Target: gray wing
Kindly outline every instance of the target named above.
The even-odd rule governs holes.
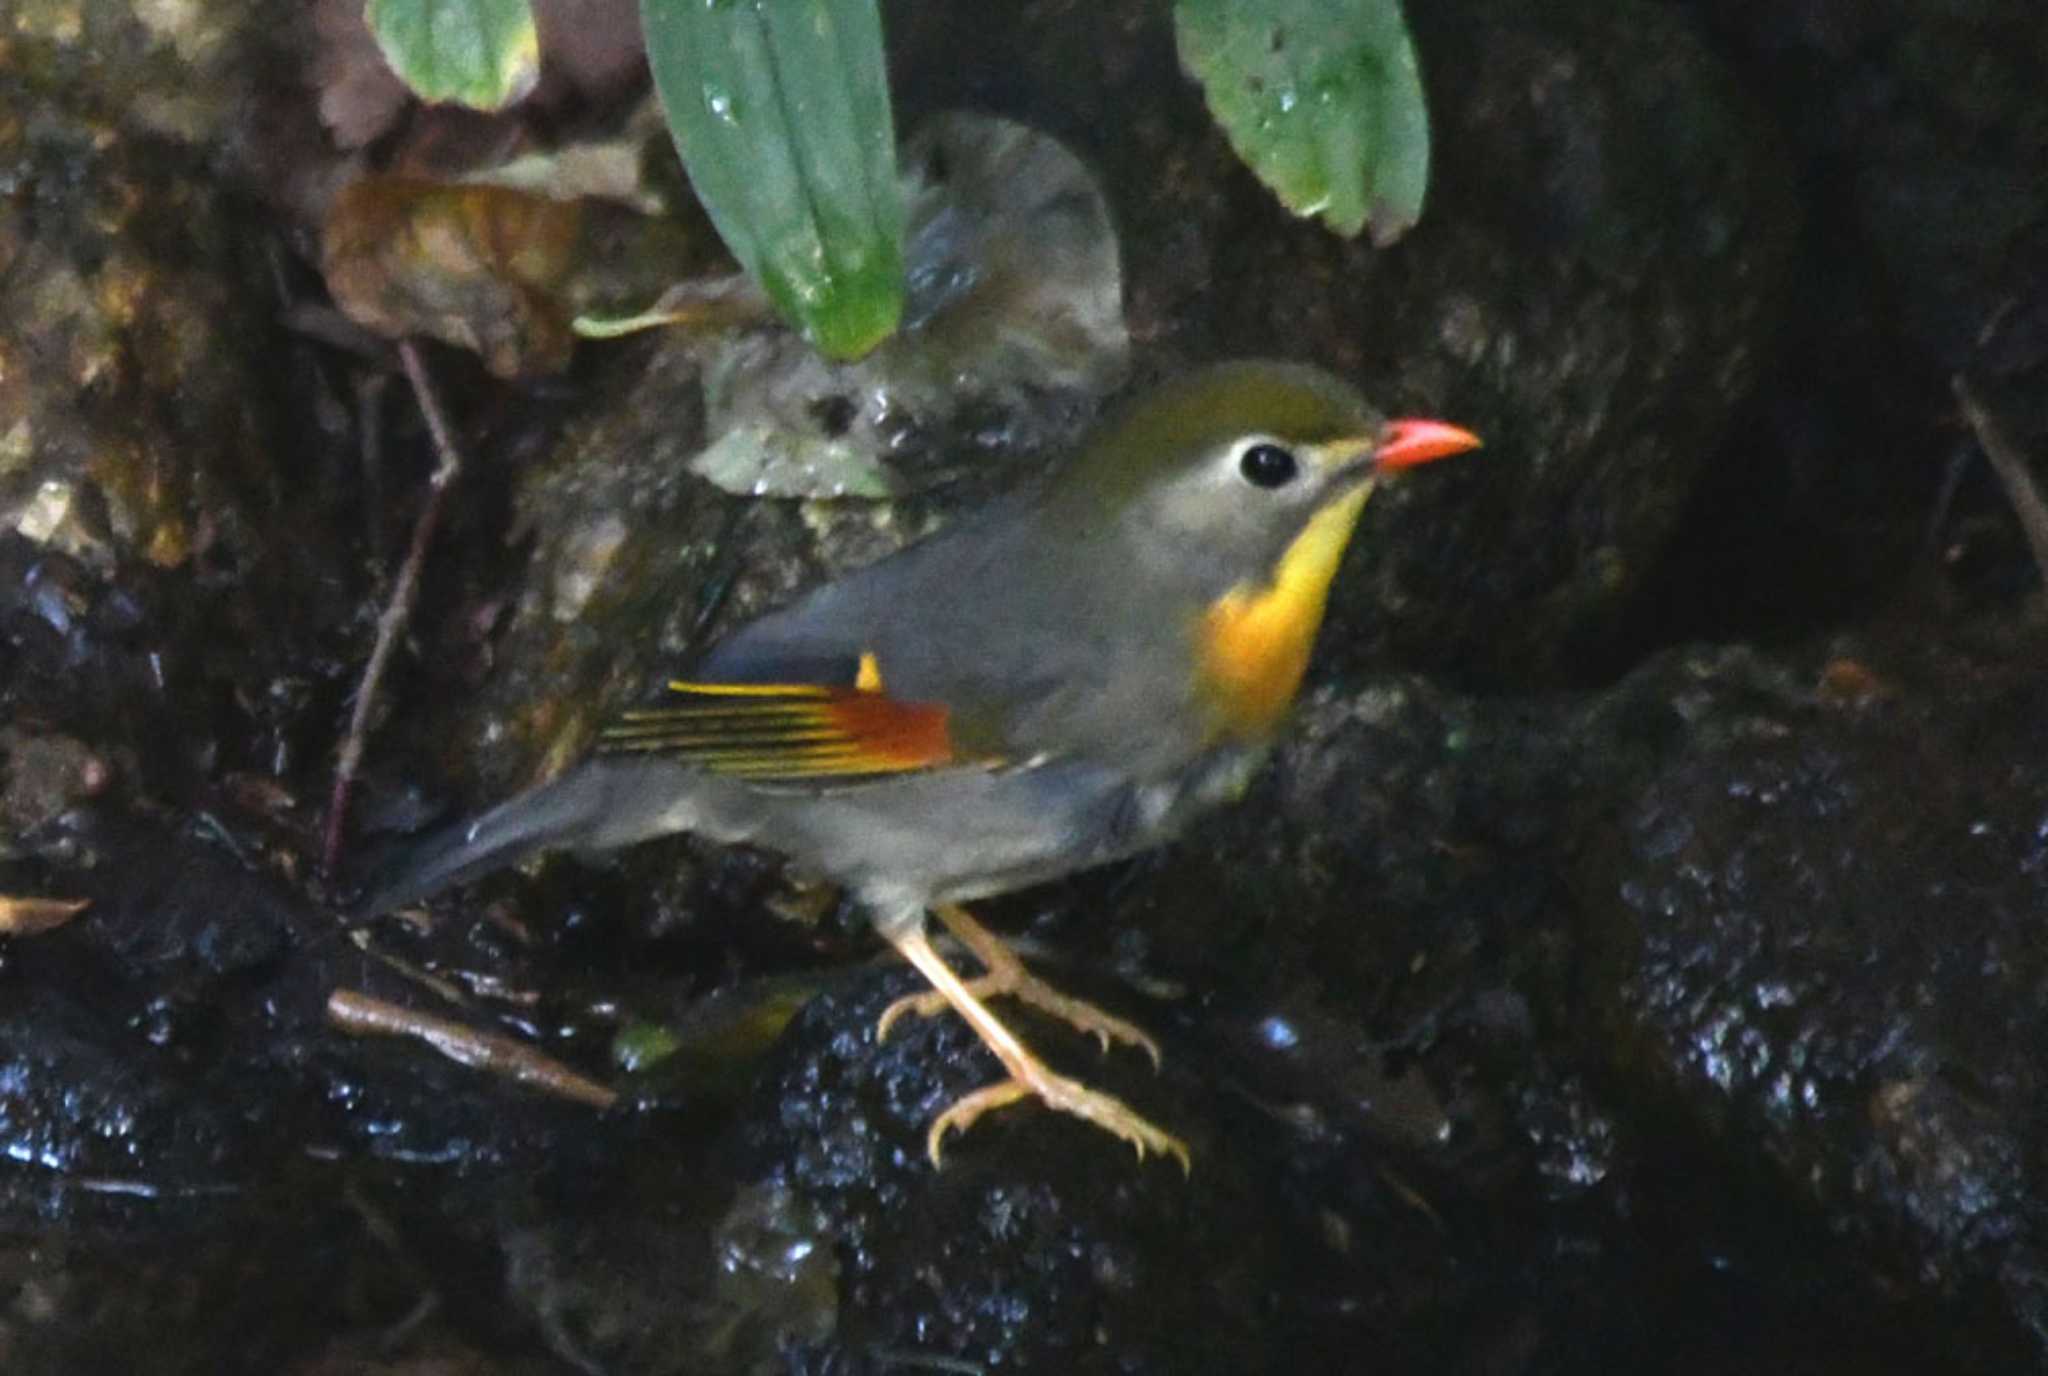
[[[887,693],[897,698],[946,704],[963,745],[1015,761],[1076,755],[1117,757],[1142,773],[1169,770],[1201,750],[1187,711],[1192,690],[1173,656],[1137,657],[1132,647],[1158,644],[1158,627],[1132,624],[1132,608],[1148,605],[1125,587],[1103,588],[1090,580],[1093,564],[1071,558],[1072,548],[1050,549],[1041,523],[1015,519],[1032,496],[1024,493],[758,619],[716,646],[692,672],[692,678],[718,682],[851,684],[865,655],[872,655]]]

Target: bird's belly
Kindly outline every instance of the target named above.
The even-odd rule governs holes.
[[[1245,752],[1231,752],[1167,782],[1145,783],[1095,765],[1068,761],[1008,772],[948,771],[918,775],[845,792],[779,800],[769,810],[782,813],[761,830],[761,838],[787,852],[800,866],[848,885],[878,906],[967,901],[1017,889],[1133,854],[1171,838],[1192,814],[1239,791],[1257,760]]]

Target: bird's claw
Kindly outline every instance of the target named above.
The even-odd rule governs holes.
[[[985,1000],[1006,994],[1067,1023],[1084,1034],[1094,1037],[1104,1055],[1117,1043],[1135,1046],[1149,1056],[1156,1073],[1163,1065],[1163,1055],[1156,1041],[1139,1027],[1088,1002],[1065,995],[1026,971],[1005,970],[979,976],[965,982],[974,997]],[[935,990],[898,998],[881,1014],[876,1027],[877,1042],[887,1040],[894,1024],[906,1014],[914,1013],[921,1018],[935,1017],[952,1007],[944,996]]]
[[[913,1013],[920,1018],[928,1019],[951,1008],[944,996],[936,991],[928,991],[923,993],[906,995],[895,1000],[881,1014],[876,1025],[875,1036],[878,1043],[887,1041],[894,1023],[907,1013]],[[968,981],[968,986],[971,990],[978,981]]]
[[[1035,1082],[1013,1077],[965,1095],[939,1114],[928,1131],[927,1152],[935,1168],[941,1167],[944,1137],[952,1131],[964,1132],[983,1114],[1033,1096],[1052,1109],[1077,1117],[1131,1144],[1141,1163],[1149,1153],[1177,1158],[1186,1175],[1191,1175],[1192,1161],[1187,1144],[1144,1118],[1119,1099],[1047,1070],[1042,1070]]]

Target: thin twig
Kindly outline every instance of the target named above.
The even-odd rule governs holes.
[[[354,387],[357,431],[361,438],[360,463],[367,499],[364,510],[367,544],[373,556],[381,562],[388,552],[384,524],[376,516],[382,509],[386,483],[383,436],[384,407],[390,388],[391,374],[383,371],[360,373]]]
[[[374,645],[355,694],[350,724],[339,753],[329,807],[323,849],[323,869],[331,875],[337,868],[341,852],[350,790],[360,764],[377,690],[416,600],[421,570],[448,493],[463,468],[463,457],[415,340],[401,341],[399,354],[437,452],[437,465],[429,481],[427,497],[414,526],[412,539],[385,609],[379,618]]]
[[[412,1252],[398,1223],[370,1195],[357,1175],[343,1179],[342,1200],[357,1214],[367,1235],[389,1256],[402,1281],[420,1296],[410,1311],[378,1335],[378,1348],[387,1354],[398,1351],[413,1333],[440,1310],[443,1301],[435,1273]]]
[[[329,1023],[353,1035],[407,1036],[419,1040],[459,1064],[486,1071],[598,1109],[609,1109],[617,1100],[616,1092],[524,1043],[351,990],[333,990],[325,1007]]]
[[[1957,374],[1951,384],[1965,419],[2003,486],[2030,547],[2044,584],[2048,586],[2048,505],[2028,468],[2027,460],[1965,376]]]
[[[469,1000],[454,984],[419,967],[375,948],[370,930],[364,926],[350,929],[349,936],[354,945],[367,956],[378,961],[401,976],[428,989],[446,1001],[460,1007],[469,1007]]]

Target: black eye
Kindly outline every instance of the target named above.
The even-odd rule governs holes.
[[[1260,443],[1247,448],[1240,457],[1240,471],[1247,481],[1260,488],[1276,488],[1294,480],[1298,471],[1297,461],[1289,450],[1273,443]]]

